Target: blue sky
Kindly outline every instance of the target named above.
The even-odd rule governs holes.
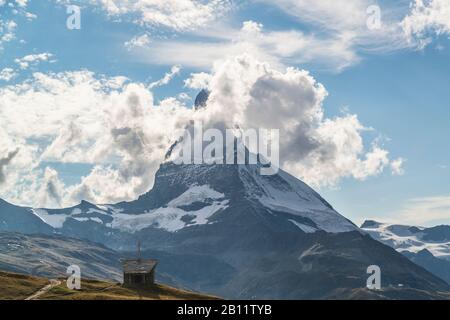
[[[247,1],[237,4],[230,1],[153,0],[146,3],[142,1],[69,1],[81,7],[81,30],[69,30],[66,26],[68,1],[38,0],[40,1],[0,1],[0,95],[5,102],[0,106],[6,112],[13,102],[30,104],[26,110],[36,112],[41,107],[33,104],[37,90],[40,98],[60,108],[74,97],[57,93],[62,84],[70,85],[78,80],[61,80],[66,72],[90,72],[89,79],[79,85],[101,85],[93,83],[101,78],[126,77],[128,83],[148,85],[169,75],[167,81],[150,88],[154,106],[175,103],[179,107],[190,108],[200,86],[187,86],[184,81],[199,73],[220,74],[220,61],[246,53],[281,73],[289,67],[308,70],[311,76],[329,92],[322,104],[324,119],[335,119],[349,114],[356,115],[360,123],[371,130],[357,130],[366,149],[354,157],[363,161],[374,145],[389,153],[389,159],[379,169],[368,169],[362,174],[345,167],[330,184],[310,175],[310,168],[291,166],[289,171],[309,182],[342,214],[359,224],[367,218],[423,225],[450,223],[450,148],[449,104],[450,98],[450,7],[446,1],[432,0],[410,7],[408,1],[391,2],[379,1],[382,27],[371,30],[366,23],[370,16],[365,9],[376,3],[367,0],[314,2],[309,0]],[[0,141],[0,159],[5,159],[20,143],[19,152],[0,169],[5,178],[0,180],[0,197],[19,204],[42,206],[54,206],[70,204],[87,193],[92,197],[87,200],[110,201],[130,198],[147,189],[157,161],[155,157],[134,159],[130,152],[82,161],[61,156],[62,151],[46,150],[58,136],[64,136],[68,118],[73,119],[75,114],[64,114],[46,127],[17,137],[21,124],[12,117],[2,120],[0,111],[0,121],[5,129]],[[148,165],[147,177],[136,182],[137,176],[115,179],[123,167],[134,160]],[[94,189],[105,182],[98,177],[126,185],[118,198]],[[56,77],[61,81],[56,89],[41,91],[33,75],[37,72],[47,75],[46,85]],[[72,147],[90,159],[92,148],[87,148],[97,132]],[[45,192],[58,186],[70,191],[61,191],[56,202]],[[106,84],[97,98],[108,99],[109,90],[116,90]],[[83,126],[87,121],[74,120],[75,127],[87,131]],[[138,88],[141,99],[148,99],[148,93]],[[171,75],[170,70],[176,65],[181,70]],[[40,123],[29,123],[30,128],[39,128]],[[56,127],[61,125],[61,131],[51,133]],[[398,160],[398,166],[395,171],[392,164]]]

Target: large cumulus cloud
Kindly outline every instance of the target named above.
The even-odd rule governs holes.
[[[327,90],[306,71],[289,67],[284,73],[273,69],[268,65],[260,62],[246,55],[245,55],[216,64],[209,87],[211,93],[208,102],[208,108],[203,111],[205,119],[215,122],[225,122],[228,127],[255,128],[280,129],[280,158],[281,166],[295,175],[316,186],[336,184],[342,177],[352,177],[360,180],[379,173],[386,167],[392,165],[387,152],[374,141],[369,150],[365,150],[362,132],[367,130],[355,115],[349,114],[331,119],[324,118],[323,102],[327,95]],[[394,162],[398,166],[398,159]]]
[[[402,20],[401,25],[408,40],[409,41],[415,43],[419,48],[423,48],[432,42],[434,35],[450,35],[450,2],[446,0],[416,0],[411,5],[411,12]]]
[[[50,74],[37,73],[30,79],[20,84],[0,88],[0,139],[9,145],[5,151],[20,150],[8,163],[7,170],[2,169],[5,182],[0,187],[0,196],[15,202],[39,206],[68,206],[83,200],[105,203],[134,199],[152,186],[154,174],[171,144],[178,139],[180,131],[194,119],[202,120],[206,126],[254,128],[280,129],[281,166],[305,181],[317,186],[337,184],[343,176],[363,179],[379,173],[388,166],[398,167],[399,160],[390,161],[388,152],[374,142],[367,151],[361,134],[365,129],[356,116],[350,114],[330,119],[324,117],[323,102],[327,95],[327,90],[306,71],[292,68],[278,71],[247,54],[217,62],[205,82],[210,92],[207,107],[196,111],[174,98],[169,98],[155,104],[151,90],[143,84],[132,82],[122,77],[104,77],[85,71]],[[78,178],[78,182],[69,184],[60,177],[57,164],[83,163],[90,166],[89,172]]]
[[[146,191],[153,182],[154,173],[163,158],[168,145],[174,140],[172,133],[192,111],[177,104],[161,107],[154,104],[152,94],[144,84],[130,82],[122,77],[108,78],[95,75],[87,71],[52,74],[35,73],[32,78],[20,84],[0,89],[0,126],[2,130],[1,145],[8,143],[8,151],[17,146],[20,151],[16,157],[10,161],[6,171],[2,169],[7,183],[0,185],[0,196],[5,197],[11,201],[38,206],[50,206],[69,205],[85,199],[97,202],[110,202],[131,199]],[[57,173],[56,165],[61,163],[70,164],[78,163],[91,165],[92,169],[88,175],[79,178],[79,184],[71,185],[64,185]],[[44,194],[51,190],[51,196]]]

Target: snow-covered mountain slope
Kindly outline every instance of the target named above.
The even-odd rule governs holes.
[[[227,208],[228,200],[224,199],[224,194],[215,191],[207,185],[199,186],[194,184],[182,194],[172,200],[165,205],[158,208],[147,210],[143,210],[139,212],[127,211],[118,206],[112,205],[95,205],[84,201],[77,206],[71,208],[59,210],[51,209],[31,209],[31,212],[43,222],[55,229],[55,232],[62,228],[67,221],[71,219],[78,222],[85,222],[96,223],[105,227],[131,233],[150,227],[162,229],[170,232],[174,232],[188,226],[199,225],[208,223],[208,219],[214,214],[219,211]]]
[[[450,226],[443,225],[429,228],[412,226],[384,224],[374,221],[365,221],[361,227],[364,231],[368,233],[375,239],[383,243],[392,247],[407,257],[412,261],[439,277],[443,279],[450,284]]]
[[[112,215],[113,221],[110,227],[117,228],[123,231],[133,232],[150,227],[160,228],[170,232],[174,232],[187,227],[210,223],[209,218],[216,213],[228,207],[228,200],[224,199],[225,195],[212,189],[207,185],[200,186],[193,184],[190,188],[180,195],[167,203],[167,205],[156,209],[150,210],[142,214],[132,214],[120,213],[124,210],[118,209],[119,212]]]
[[[239,166],[239,176],[245,188],[246,196],[250,199],[258,201],[260,204],[274,211],[281,211],[296,217],[301,217],[313,222],[312,224],[298,222],[294,219],[291,220],[295,225],[304,231],[309,232],[313,232],[319,230],[335,233],[353,231],[358,229],[354,224],[339,214],[317,193],[303,182],[295,178],[282,170],[281,169],[277,175],[269,176],[260,175],[258,166],[245,166]]]
[[[320,230],[332,233],[354,231],[359,230],[356,226],[338,213],[317,193],[304,183],[281,170],[276,176],[261,176],[257,165],[189,165],[179,166],[172,163],[164,163],[158,172],[153,190],[142,196],[136,201],[111,205],[95,205],[84,201],[78,206],[61,210],[33,209],[33,214],[54,229],[61,229],[68,220],[93,223],[124,232],[133,233],[150,227],[172,232],[191,227],[215,222],[222,212],[237,201],[264,208],[268,214],[277,215],[297,228],[301,232],[312,233]],[[231,179],[233,180],[225,184],[222,179]]]
[[[380,241],[392,247],[400,252],[406,251],[414,253],[417,253],[425,249],[432,253],[436,257],[450,261],[450,226],[438,226],[429,228],[401,225],[394,225],[381,223],[374,221],[367,221],[362,224],[361,228],[375,239]]]

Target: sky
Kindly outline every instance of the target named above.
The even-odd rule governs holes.
[[[358,224],[366,219],[427,226],[450,223],[450,127],[448,123],[450,116],[450,3],[446,0],[410,1],[332,0],[249,0],[245,1],[219,0],[90,0],[80,1],[48,0],[0,0],[0,197],[15,204],[39,207],[65,207],[86,200],[98,203],[110,203],[134,199],[151,188],[155,173],[168,147],[177,139],[176,131],[191,119],[200,119],[209,125],[222,124],[247,128],[280,128],[281,167],[314,187],[342,214]],[[207,109],[196,112],[191,105],[200,89],[210,90]]]

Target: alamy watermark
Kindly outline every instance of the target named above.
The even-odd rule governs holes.
[[[67,287],[68,288],[72,290],[80,290],[81,288],[81,270],[79,266],[77,265],[70,265],[67,269],[66,273],[70,275],[66,281]]]
[[[171,157],[172,162],[179,165],[184,164],[245,164],[254,165],[259,164],[259,173],[262,175],[273,175],[279,172],[279,129],[225,129],[221,130],[214,128],[203,129],[203,124],[199,121],[194,121],[192,126],[180,133],[181,139],[179,145],[174,148]]]
[[[366,21],[366,25],[369,30],[376,30],[381,29],[382,23],[381,12],[381,8],[377,5],[372,5],[367,8],[366,12],[368,15],[368,17]]]
[[[367,274],[371,274],[367,280],[366,285],[367,288],[371,290],[380,290],[381,288],[381,270],[379,266],[377,265],[370,265],[367,269]]]
[[[69,30],[75,30],[73,29],[80,30],[81,28],[81,11],[79,6],[73,5],[68,5],[66,9],[66,13],[69,15],[66,21],[66,25]]]

